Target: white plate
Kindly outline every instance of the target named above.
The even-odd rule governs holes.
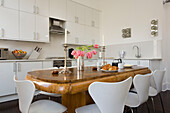
[[[101,69],[101,71],[106,72],[118,72],[118,70],[114,70],[108,71],[110,70],[105,70]]]

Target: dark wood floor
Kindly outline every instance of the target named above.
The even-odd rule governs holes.
[[[0,113],[20,113],[18,106],[18,100],[14,100],[16,101],[4,102],[6,103],[0,103]],[[167,92],[163,92],[161,93],[163,100],[165,111],[166,113],[170,113],[170,91],[165,91]],[[156,113],[163,113],[162,110],[162,109],[159,96],[158,96],[154,98],[155,102]],[[146,104],[141,105],[138,109],[138,113],[148,113],[147,110]],[[43,95],[39,95],[38,97],[34,97],[34,102],[35,100],[44,99],[48,99],[48,97]],[[148,101],[148,102],[150,110],[150,113],[153,113],[152,105],[151,100],[150,98]],[[61,98],[55,98],[51,97],[51,101],[52,100],[56,101],[60,103],[61,102]]]

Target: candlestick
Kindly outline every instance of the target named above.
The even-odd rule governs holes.
[[[65,29],[65,44],[67,44],[67,29]]]
[[[65,64],[64,62],[65,66],[64,64],[64,69],[63,69],[58,73],[61,74],[68,74],[72,73],[72,72],[68,70],[67,65],[67,47],[68,47],[66,43],[64,46],[65,50],[64,48],[65,54]]]

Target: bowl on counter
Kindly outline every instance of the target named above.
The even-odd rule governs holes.
[[[27,52],[25,51],[19,50],[15,50],[11,52],[13,53],[12,54],[18,59],[22,59],[26,56]]]

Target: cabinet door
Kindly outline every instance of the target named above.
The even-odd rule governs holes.
[[[36,36],[35,29],[35,15],[30,13],[20,12],[20,40],[29,41],[33,41],[34,40]]]
[[[99,44],[100,42],[100,30],[98,28],[94,27],[93,26],[93,31],[92,44]]]
[[[77,39],[78,37],[79,43],[80,44],[87,44],[86,41],[86,37],[84,37],[85,30],[84,32],[85,28],[85,26],[80,24],[76,24],[76,35],[75,33],[76,37]]]
[[[43,69],[52,68],[53,66],[53,61],[43,61]]]
[[[93,10],[93,12],[92,16],[93,14],[92,19],[92,26],[98,28],[99,28],[100,20],[100,12],[96,10]]]
[[[69,35],[68,33],[68,43],[74,44],[79,43],[79,40],[76,41],[76,24],[73,22],[67,22],[66,25],[66,27],[70,33]],[[78,41],[78,42],[77,43],[77,41]]]
[[[74,22],[76,22],[76,3],[71,1],[72,0],[67,0],[67,21]]]
[[[0,70],[1,74],[0,72],[0,96],[3,96],[13,94],[15,93],[15,84],[13,79],[14,75],[15,74],[13,68],[14,70],[14,64],[12,63],[0,63],[0,68],[1,66]]]
[[[150,65],[149,60],[140,60],[140,66],[149,67]]]
[[[77,23],[82,24],[84,25],[85,21],[85,7],[79,4],[76,4],[76,11]]]
[[[50,4],[49,0],[36,0],[37,12],[39,15],[46,16],[48,17],[49,15],[49,2]]]
[[[17,63],[17,73],[18,79],[23,80],[24,80],[27,74],[27,72],[31,71],[36,70],[42,69],[42,62],[21,62]]]
[[[36,11],[35,0],[20,0],[20,10],[23,11],[31,13],[35,13]]]
[[[1,14],[0,21],[0,38],[3,39],[18,39],[19,37],[19,12],[14,10],[9,9],[1,7],[0,8],[0,16]]]
[[[42,16],[38,15],[36,15],[36,40],[40,42],[49,42],[49,18],[47,17]]]
[[[19,4],[19,0],[1,0],[0,3],[1,3],[3,7],[9,8],[17,10],[19,9],[19,5],[17,4]]]
[[[92,22],[93,10],[90,8],[86,8],[85,11],[85,25],[92,26]]]
[[[86,39],[85,37],[86,43],[91,44],[92,44],[94,39],[93,36],[93,29],[94,31],[93,27],[89,26],[85,26],[85,35]]]
[[[66,5],[66,0],[50,0],[50,17],[59,19],[64,20],[66,20],[66,7],[67,3]]]

